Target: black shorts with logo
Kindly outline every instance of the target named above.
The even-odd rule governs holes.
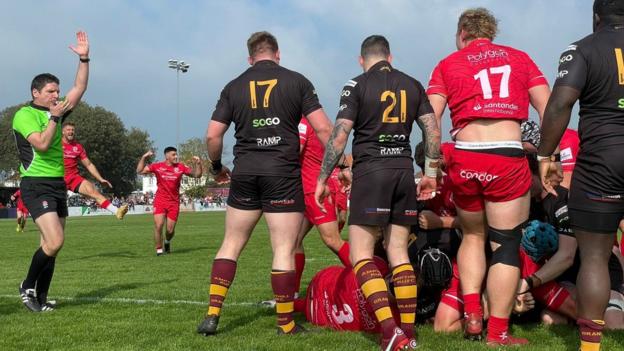
[[[29,211],[34,221],[40,216],[49,212],[56,212],[60,218],[68,217],[66,186],[64,179],[61,177],[24,177],[21,181],[20,187],[24,204]]]
[[[385,226],[389,224],[406,225],[418,224],[416,185],[412,169],[384,169],[370,172],[354,178],[352,187],[350,203],[349,225]]]
[[[263,212],[273,213],[290,212],[304,212],[305,206],[301,177],[286,178],[281,176],[265,176],[243,175],[232,175],[227,204],[234,208],[242,210],[255,210],[262,209]]]
[[[597,191],[592,190],[591,181],[586,181],[586,177],[580,175],[574,174],[572,180],[568,204],[570,219],[570,224],[573,229],[577,228],[584,231],[596,233],[613,234],[617,232],[620,222],[624,217],[624,195],[609,195],[601,194]]]

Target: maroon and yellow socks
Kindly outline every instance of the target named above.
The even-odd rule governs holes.
[[[499,318],[494,316],[490,316],[488,321],[487,330],[487,335],[488,341],[503,341],[503,338],[507,336],[509,322],[509,318]]]
[[[271,282],[276,303],[277,323],[283,333],[290,333],[295,327],[295,323],[292,314],[294,310],[294,286],[296,275],[295,271],[288,271],[272,270],[271,275]]]
[[[235,276],[237,264],[236,261],[225,259],[214,259],[211,274],[211,282],[209,290],[210,298],[209,307],[206,315],[214,315],[219,316],[221,312],[221,309],[229,288]]]
[[[388,293],[388,289],[378,268],[374,263],[372,259],[365,259],[355,263],[354,271],[358,284],[367,301],[374,311],[376,317],[381,326],[383,338],[388,339],[392,337],[394,333],[394,329],[397,327],[393,317],[392,311],[389,304]]]
[[[300,287],[302,276],[305,266],[305,253],[301,252],[303,253],[295,253],[295,292],[298,293],[300,289]]]
[[[580,351],[600,351],[600,346],[602,333],[605,323],[603,320],[590,320],[578,318],[577,323],[579,327],[580,337]]]
[[[349,243],[345,241],[339,250],[337,254],[342,264],[346,267],[351,267],[350,256],[350,248]]]
[[[464,307],[464,311],[466,315],[473,313],[483,316],[483,312],[481,304],[481,297],[480,293],[475,293],[471,294],[467,294],[463,295]]]
[[[394,268],[392,272],[392,276],[395,296],[400,315],[401,327],[405,334],[410,339],[414,337],[414,333],[413,331],[416,318],[417,292],[417,287],[415,274],[412,265],[408,263],[406,264],[402,264]]]

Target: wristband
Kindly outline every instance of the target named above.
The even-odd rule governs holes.
[[[538,162],[542,162],[542,161],[546,160],[550,161],[551,160],[551,156],[543,156],[537,155],[537,158]]]
[[[222,170],[223,166],[220,159],[216,160],[212,160],[211,163],[211,168],[210,172],[212,175],[216,175]]]
[[[439,165],[439,161],[438,159],[434,159],[427,157],[425,157],[425,164],[424,175],[431,178],[437,178],[437,172]]]
[[[90,58],[86,57],[88,58],[79,58],[80,62],[85,63],[86,63],[90,62]]]
[[[60,117],[58,116],[51,116],[50,115],[49,120],[50,120],[54,121],[57,125],[59,123],[60,119]]]

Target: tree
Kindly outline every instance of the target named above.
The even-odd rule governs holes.
[[[151,141],[147,132],[134,128],[127,130],[119,117],[114,113],[99,106],[92,107],[86,103],[82,102],[73,109],[65,121],[70,121],[76,125],[76,138],[85,148],[89,158],[97,167],[103,177],[111,182],[114,187],[111,191],[116,194],[128,194],[136,188],[136,164],[145,151],[153,147],[153,141]],[[19,167],[15,143],[11,126],[14,114],[23,105],[8,107],[0,115],[0,126],[1,130],[0,145],[0,169],[15,169]],[[87,171],[81,170],[84,176],[90,177]]]

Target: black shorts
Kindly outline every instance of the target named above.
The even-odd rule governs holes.
[[[63,178],[49,177],[24,177],[21,181],[20,187],[22,194],[24,204],[29,211],[34,221],[40,216],[49,212],[56,212],[61,219],[68,216],[66,185]]]
[[[292,178],[288,178],[277,176],[233,175],[231,179],[230,190],[227,202],[227,205],[240,210],[256,210],[260,209],[264,212],[272,213],[291,212],[304,212],[305,206],[302,183],[300,177]]]
[[[577,228],[584,231],[595,233],[613,234],[617,232],[619,226],[619,222],[624,218],[624,197],[603,195],[596,192],[592,191],[591,182],[586,181],[582,176],[573,175],[568,203],[570,219],[570,224],[572,228]]]
[[[418,224],[416,185],[412,169],[384,169],[370,172],[353,179],[350,203],[349,225],[385,226],[389,224],[406,225]]]

